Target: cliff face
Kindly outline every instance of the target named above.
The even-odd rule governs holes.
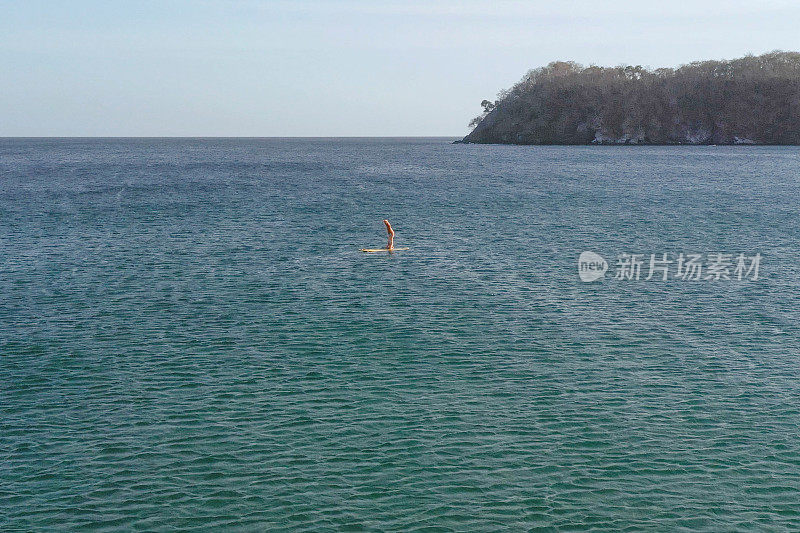
[[[800,144],[800,53],[775,52],[756,57],[750,56],[730,61],[710,61],[693,63],[676,69],[647,70],[639,66],[605,68],[593,66],[585,68],[573,62],[556,62],[530,72],[514,87],[500,94],[496,103],[484,101],[484,114],[474,120],[475,128],[462,142],[477,143],[544,144]]]

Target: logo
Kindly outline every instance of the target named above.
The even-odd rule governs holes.
[[[589,251],[585,251],[580,254],[578,261],[578,273],[582,282],[591,282],[603,278],[608,268],[608,264],[601,255]]]

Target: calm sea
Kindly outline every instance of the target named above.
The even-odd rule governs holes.
[[[800,518],[800,149],[789,147],[538,147],[451,145],[448,139],[0,139],[0,530],[109,530],[520,531],[534,528],[632,530],[798,530]],[[676,273],[678,254],[701,254],[708,273],[713,253],[731,254],[728,280],[683,280]],[[593,250],[609,262],[605,278],[588,284],[578,278],[578,255]],[[619,254],[642,254],[641,279],[617,279]],[[397,254],[362,254],[358,248],[385,245],[384,217],[396,229]],[[736,279],[737,255],[760,256],[759,273]],[[650,257],[667,253],[669,279],[648,276]]]

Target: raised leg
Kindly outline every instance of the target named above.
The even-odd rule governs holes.
[[[384,219],[383,222],[385,224],[387,231],[388,237],[387,250],[393,250],[394,246],[393,245],[394,232],[388,220]]]

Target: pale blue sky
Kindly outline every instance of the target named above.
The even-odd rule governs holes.
[[[479,102],[518,81],[527,70],[560,58],[604,65],[627,63],[670,67],[697,59],[729,58],[776,49],[800,50],[800,1],[642,1],[465,1],[249,0],[71,1],[0,0],[0,136],[342,136],[465,135],[467,122],[480,111]]]

